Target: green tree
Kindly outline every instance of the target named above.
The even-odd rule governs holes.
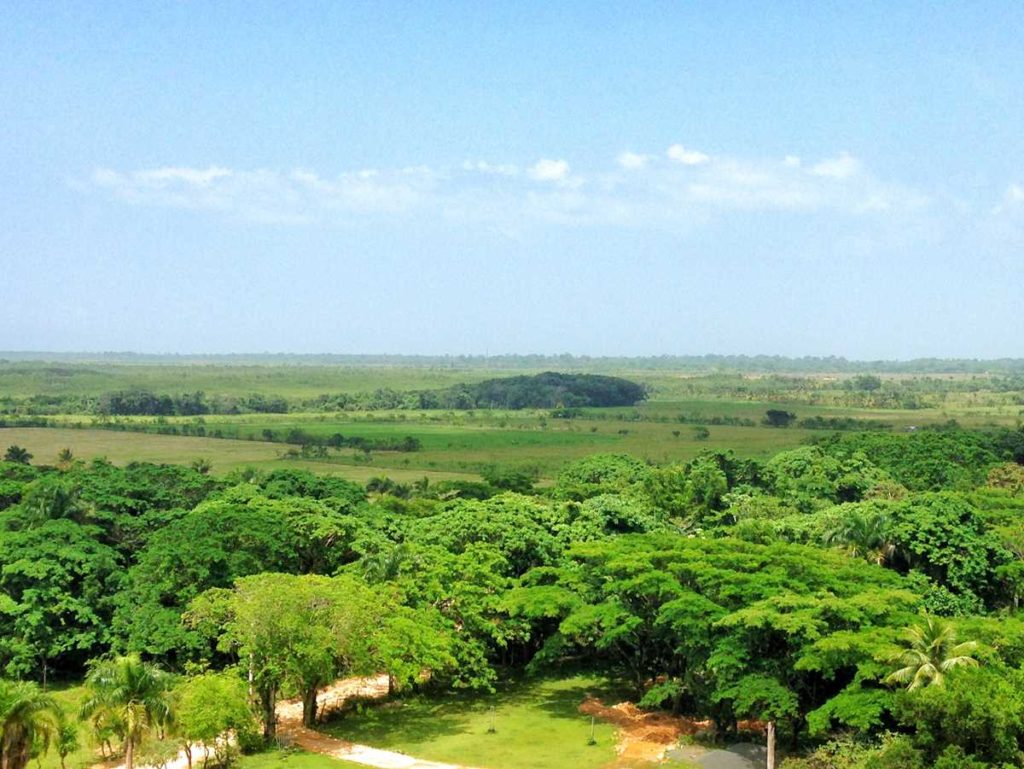
[[[81,715],[82,719],[106,718],[123,726],[125,769],[133,769],[135,752],[151,728],[166,726],[171,716],[169,693],[171,677],[153,664],[143,662],[136,654],[97,661],[91,665],[85,681],[88,695],[82,706]]]
[[[757,674],[745,676],[730,686],[720,689],[716,694],[716,700],[730,700],[733,711],[741,717],[756,718],[766,723],[767,752],[766,761],[766,769],[774,769],[776,762],[776,723],[783,718],[797,717],[799,708],[797,696],[777,680],[771,677]]]
[[[948,672],[956,667],[975,666],[979,663],[971,654],[979,648],[976,641],[957,642],[955,628],[952,624],[930,616],[920,624],[906,628],[904,636],[904,649],[893,657],[893,661],[903,666],[893,672],[886,678],[886,682],[904,685],[911,691],[928,686],[941,687]]]
[[[889,520],[883,511],[872,514],[854,510],[841,519],[837,525],[825,534],[824,541],[825,545],[837,545],[844,548],[851,556],[864,559],[882,566],[891,560],[896,550],[889,531]]]
[[[789,427],[796,419],[796,414],[784,410],[776,409],[770,409],[766,411],[763,420],[765,424],[771,427],[782,428]]]
[[[318,690],[340,675],[371,672],[369,645],[379,626],[379,605],[368,585],[348,576],[331,578],[313,575],[261,574],[237,579],[233,588],[208,590],[192,602],[187,618],[189,623],[217,639],[220,650],[236,654],[241,664],[248,667],[251,682],[258,699],[266,740],[276,737],[276,703],[281,686],[287,682],[301,695],[303,703],[303,724],[313,726],[317,711]]]
[[[193,747],[197,744],[202,746],[206,755],[214,754],[220,766],[226,766],[231,760],[233,754],[230,736],[241,740],[255,728],[254,716],[250,706],[246,682],[231,672],[207,672],[182,680],[172,692],[175,714],[174,729],[180,740],[190,769],[192,765]]]
[[[119,563],[115,552],[100,542],[100,531],[97,527],[80,525],[70,519],[45,520],[32,528],[0,532],[0,660],[9,675],[38,674],[45,685],[51,666],[61,665],[80,670],[85,656],[101,651],[107,643],[113,596],[119,584]]]
[[[79,749],[81,745],[78,726],[74,721],[70,720],[62,709],[58,709],[53,740],[54,746],[60,760],[61,769],[66,769],[66,760],[69,755]]]
[[[3,457],[4,461],[21,464],[28,465],[33,456],[27,449],[17,445],[10,445],[7,449]]]
[[[899,725],[911,732],[915,746],[926,754],[929,766],[969,767],[982,766],[1002,767],[1019,766],[1024,745],[1024,678],[1021,671],[994,665],[982,667],[957,667],[947,675],[943,686],[932,686],[897,694],[893,715]],[[956,755],[961,755],[961,763],[954,763],[951,759]]]
[[[41,749],[44,753],[56,735],[57,728],[58,708],[53,699],[44,693],[33,683],[11,681],[0,679],[0,769],[25,769],[35,749]]]

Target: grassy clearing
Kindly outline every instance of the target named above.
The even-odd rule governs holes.
[[[239,769],[315,769],[338,769],[358,766],[351,762],[291,749],[280,749],[247,756],[242,756],[235,765]]]
[[[104,457],[117,464],[139,461],[186,464],[198,458],[206,458],[212,461],[212,472],[222,474],[238,468],[249,466],[264,470],[285,467],[308,469],[319,473],[339,475],[361,483],[382,472],[380,468],[372,465],[335,465],[318,462],[286,460],[280,459],[281,445],[250,441],[241,441],[81,429],[27,428],[1,428],[0,433],[0,450],[16,443],[33,453],[33,464],[54,464],[58,452],[65,447],[71,448],[76,457],[83,460]],[[468,476],[464,474],[420,469],[410,469],[396,466],[387,473],[399,481],[416,480],[426,476],[435,481]]]
[[[77,721],[77,716],[87,693],[83,686],[66,686],[50,687],[47,692],[58,704],[72,721]],[[80,744],[80,748],[68,756],[66,763],[67,769],[83,769],[96,763],[98,759],[98,754],[88,735],[88,725],[78,723]],[[46,755],[41,757],[38,763],[39,769],[59,769],[61,760],[52,746],[50,750]]]
[[[117,463],[134,460],[186,463],[201,457],[211,460],[215,474],[249,465],[261,469],[297,467],[362,481],[383,474],[399,481],[475,477],[489,464],[535,471],[544,482],[550,482],[567,462],[599,452],[625,452],[658,464],[688,461],[704,450],[731,449],[741,456],[763,459],[826,433],[797,428],[773,429],[760,424],[766,410],[774,407],[794,412],[801,419],[817,417],[860,420],[888,424],[895,430],[956,420],[966,427],[1015,426],[1024,418],[1024,393],[994,389],[993,380],[978,380],[976,390],[941,391],[945,381],[973,382],[950,374],[914,383],[935,407],[912,409],[858,408],[834,405],[836,399],[861,397],[834,387],[841,377],[822,375],[788,378],[642,370],[607,371],[649,385],[652,399],[634,408],[584,409],[579,419],[555,419],[548,410],[402,411],[220,415],[119,419],[155,430],[172,427],[189,435],[147,435],[86,429],[41,431],[18,428],[0,429],[0,449],[15,442],[28,448],[40,463],[52,462],[60,448],[69,447],[83,460],[102,455]],[[530,371],[449,367],[312,365],[211,365],[21,364],[0,362],[0,396],[96,394],[116,389],[141,388],[168,394],[198,391],[222,395],[262,394],[300,400],[325,393],[431,389]],[[331,450],[325,459],[283,459],[287,444],[263,442],[266,430],[281,442],[292,429],[323,439],[336,433],[373,440],[416,438],[423,448],[416,452]],[[50,417],[89,428],[94,416]],[[707,425],[711,435],[701,439],[694,430],[697,424]],[[216,439],[197,437],[200,432],[228,436]],[[901,380],[891,375],[886,386]]]
[[[508,684],[493,695],[449,694],[438,697],[401,700],[370,708],[361,714],[350,715],[328,726],[327,731],[337,738],[401,752],[421,758],[491,769],[599,769],[615,759],[616,729],[609,724],[597,723],[595,727],[596,745],[588,745],[591,729],[590,719],[579,713],[578,706],[587,694],[615,699],[616,691],[603,679],[579,676],[558,680],[529,680]],[[488,733],[492,723],[496,731]]]

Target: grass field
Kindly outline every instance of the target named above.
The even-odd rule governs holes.
[[[596,745],[587,744],[592,730],[590,719],[579,713],[578,707],[587,694],[615,699],[615,692],[605,680],[589,677],[574,677],[558,680],[531,680],[506,685],[494,695],[451,694],[435,698],[402,700],[367,709],[362,715],[350,715],[326,728],[337,738],[405,753],[421,758],[491,769],[600,769],[615,758],[616,731],[610,724],[595,724]]]
[[[351,762],[291,749],[279,749],[242,757],[233,765],[239,769],[350,769],[359,765]]]
[[[1024,417],[1024,393],[1000,387],[998,381],[950,375],[919,380],[890,375],[886,387],[910,387],[932,406],[912,409],[854,407],[837,401],[859,402],[860,395],[841,388],[843,376],[818,375],[793,377],[638,370],[606,371],[645,383],[650,389],[650,400],[633,408],[584,409],[577,419],[556,419],[546,410],[500,411],[354,411],[115,419],[132,429],[174,430],[191,435],[164,435],[91,429],[97,418],[84,414],[48,418],[84,429],[0,428],[0,450],[14,443],[28,448],[37,463],[53,462],[59,450],[68,446],[81,459],[104,456],[117,463],[139,460],[176,463],[208,458],[217,474],[247,465],[258,468],[298,467],[363,481],[382,474],[400,480],[475,477],[490,464],[529,470],[548,483],[567,462],[598,452],[625,452],[657,464],[686,461],[705,450],[731,449],[741,456],[764,458],[823,434],[821,430],[767,428],[760,423],[766,410],[774,408],[795,412],[800,419],[817,417],[871,421],[899,430],[954,420],[967,427],[1017,426]],[[424,366],[79,364],[0,363],[0,397],[87,395],[138,387],[169,394],[200,390],[219,395],[260,394],[308,399],[324,393],[429,389],[530,371]],[[324,458],[285,459],[287,432],[297,429],[322,439],[338,432],[348,438],[389,439],[417,438],[423,449],[414,452],[330,450]],[[702,440],[694,430],[701,423],[711,432]],[[264,442],[264,432],[271,431],[276,442]]]

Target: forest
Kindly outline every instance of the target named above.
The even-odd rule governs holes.
[[[752,720],[776,733],[783,767],[996,767],[1024,765],[1024,623],[1017,615],[1024,590],[1024,429],[969,430],[950,428],[903,432],[834,432],[761,461],[710,448],[686,463],[655,465],[626,454],[596,454],[567,463],[549,486],[521,472],[492,470],[485,478],[402,484],[380,477],[365,485],[304,470],[242,468],[217,477],[204,466],[77,460],[69,449],[49,463],[12,444],[0,466],[0,710],[4,717],[4,767],[18,768],[69,729],[81,740],[130,755],[159,734],[177,734],[180,745],[210,744],[223,764],[276,738],[276,702],[287,695],[301,698],[303,724],[317,725],[318,693],[337,678],[385,672],[394,698],[492,690],[517,676],[579,671],[618,680],[640,707],[711,721],[710,739],[729,742]],[[90,692],[78,727],[46,697],[47,686],[80,680]],[[133,721],[116,701],[118,676],[147,680],[155,703]],[[230,748],[216,737],[232,730],[240,736]]]

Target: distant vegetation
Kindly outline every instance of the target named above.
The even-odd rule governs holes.
[[[88,363],[138,365],[191,366],[198,365],[320,367],[325,366],[474,369],[487,371],[524,369],[537,371],[551,369],[601,372],[631,370],[657,370],[695,372],[784,373],[920,374],[985,373],[1024,374],[1024,358],[977,359],[923,358],[904,360],[852,360],[841,356],[699,355],[633,357],[558,355],[449,355],[271,354],[206,354],[164,355],[121,352],[77,353],[18,351],[0,351],[0,364],[7,362],[19,364],[45,362],[80,364]]]
[[[514,410],[528,408],[633,406],[646,398],[647,390],[643,385],[617,377],[593,374],[545,372],[540,374],[488,379],[479,383],[459,384],[442,389],[401,391],[389,388],[378,388],[372,391],[324,394],[312,399],[291,402],[285,397],[256,392],[245,395],[208,395],[202,391],[171,394],[140,388],[109,391],[94,397],[72,396],[31,396],[16,402],[12,397],[0,398],[0,410],[6,400],[6,411],[30,414],[87,413],[105,416],[195,416],[211,414],[284,413],[305,408],[316,410],[393,410],[502,408]]]

